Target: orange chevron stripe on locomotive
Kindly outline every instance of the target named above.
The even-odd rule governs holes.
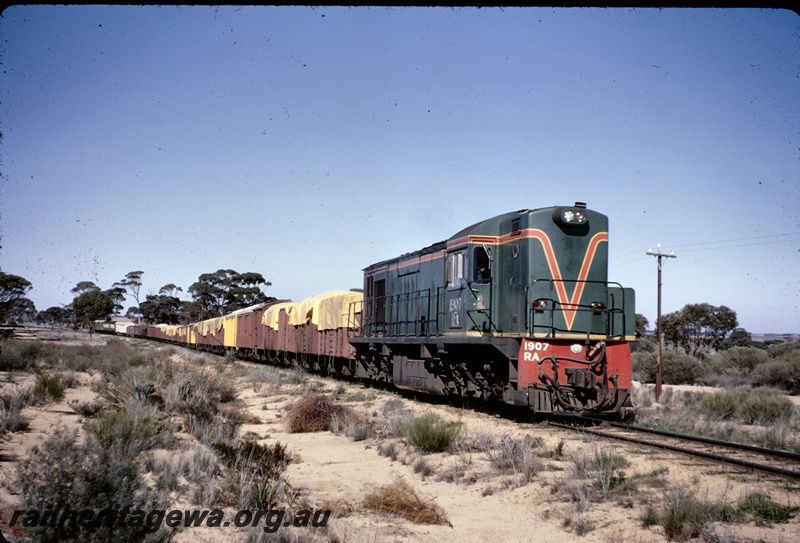
[[[587,248],[572,296],[568,296],[566,288],[555,251],[548,235],[542,229],[526,229],[521,232],[497,237],[489,236],[469,236],[469,243],[493,243],[502,244],[522,238],[533,238],[538,240],[542,245],[546,260],[556,287],[556,292],[563,311],[567,329],[571,331],[576,315],[576,310],[582,296],[586,280],[596,255],[597,249],[601,242],[608,242],[608,232],[599,232],[592,237]]]

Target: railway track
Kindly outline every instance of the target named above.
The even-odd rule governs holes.
[[[624,424],[583,417],[576,417],[580,425],[550,422],[551,426],[592,434],[612,439],[621,440],[688,455],[753,470],[800,480],[800,454],[785,451],[691,435]],[[586,424],[597,425],[591,427]]]

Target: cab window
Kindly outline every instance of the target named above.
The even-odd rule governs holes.
[[[491,282],[491,276],[492,272],[491,267],[492,262],[489,251],[484,245],[473,249],[473,281],[477,283],[487,283]]]

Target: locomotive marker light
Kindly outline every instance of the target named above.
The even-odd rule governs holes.
[[[657,252],[653,252],[651,248],[645,254],[657,257],[658,272],[657,277],[657,343],[658,347],[657,352],[657,368],[655,390],[656,401],[660,401],[661,394],[662,368],[662,344],[661,313],[661,297],[662,275],[662,258],[677,258],[673,251],[669,254],[661,253],[661,244],[657,243]]]
[[[533,302],[533,307],[536,308],[545,309],[547,306],[547,301],[542,299],[538,299]]]

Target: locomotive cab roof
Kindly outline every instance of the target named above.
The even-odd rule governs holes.
[[[495,216],[472,224],[464,228],[447,239],[433,244],[416,251],[409,252],[396,257],[378,262],[366,267],[361,271],[369,271],[384,268],[396,263],[416,258],[443,250],[466,245],[470,235],[490,235],[494,236],[512,233],[517,230],[528,226],[522,222],[522,218],[535,215],[552,214],[553,222],[562,229],[577,234],[582,233],[588,226],[588,213],[599,215],[598,213],[588,211],[584,202],[575,202],[574,206],[553,206],[531,209],[522,209]],[[520,219],[516,224],[514,219]]]

